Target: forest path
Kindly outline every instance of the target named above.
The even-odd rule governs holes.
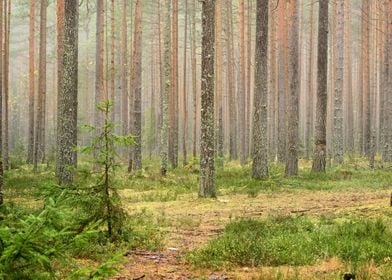
[[[155,216],[168,225],[161,228],[167,232],[165,248],[160,252],[137,251],[128,253],[128,261],[121,273],[112,279],[199,279],[203,276],[207,279],[251,279],[260,275],[262,270],[264,279],[274,279],[266,276],[276,272],[274,268],[239,268],[234,270],[217,272],[192,268],[184,260],[183,255],[190,250],[199,247],[223,232],[224,227],[227,223],[236,218],[261,218],[273,215],[306,215],[312,217],[325,216],[337,218],[362,217],[375,217],[387,212],[390,213],[389,200],[390,192],[386,190],[362,189],[338,190],[329,191],[297,190],[259,193],[255,198],[240,194],[221,195],[217,200],[199,200],[196,195],[187,194],[179,197],[174,201],[140,202],[125,204],[130,213],[146,209],[153,212]],[[315,271],[324,273],[338,270],[342,267],[336,260],[314,266],[301,268],[301,276],[307,274],[314,275]],[[127,199],[135,195],[135,190],[124,190],[122,194],[126,203]],[[282,268],[287,273],[295,273],[294,268]]]

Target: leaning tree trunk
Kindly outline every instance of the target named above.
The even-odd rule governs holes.
[[[315,149],[313,158],[312,171],[315,172],[325,172],[326,162],[326,132],[327,110],[327,103],[328,101],[327,90],[328,54],[328,9],[329,5],[328,0],[320,0],[319,5],[318,43],[317,68],[317,92],[316,115],[315,140]]]
[[[60,184],[69,183],[73,182],[73,172],[72,167],[75,167],[77,158],[75,148],[77,145],[77,120],[78,98],[78,6],[78,0],[66,0],[64,3],[64,47],[62,63],[62,74],[60,84],[58,99],[58,103],[57,140],[58,147],[57,162],[57,177]]]
[[[268,137],[267,133],[268,121],[268,112],[267,108],[268,102],[268,0],[257,0],[256,34],[255,67],[255,80],[254,103],[253,136],[253,147],[252,152],[253,156],[252,177],[258,179],[268,176]]]
[[[206,0],[202,2],[202,67],[201,90],[201,128],[200,159],[200,180],[199,197],[216,197],[214,170],[214,54],[215,32],[215,0]]]
[[[288,147],[286,163],[285,174],[287,176],[293,176],[298,174],[298,137],[299,129],[298,125],[299,121],[299,64],[298,37],[299,33],[298,26],[298,4],[297,0],[290,0],[289,7],[290,31],[290,38],[289,36],[290,44],[289,67],[289,98],[288,121],[288,142],[287,140]]]

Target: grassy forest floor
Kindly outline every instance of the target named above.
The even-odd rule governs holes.
[[[198,178],[197,164],[192,164],[168,173],[166,179],[160,176],[157,161],[146,161],[144,169],[130,176],[124,172],[117,172],[117,181],[124,206],[141,235],[145,234],[147,238],[138,240],[131,248],[125,244],[102,254],[104,258],[117,251],[126,252],[124,257],[117,266],[120,271],[112,279],[342,279],[345,272],[355,272],[357,279],[392,279],[392,208],[389,203],[392,186],[392,169],[386,167],[369,170],[365,161],[349,160],[343,166],[329,168],[326,174],[310,174],[310,161],[301,161],[299,175],[294,178],[284,178],[283,166],[271,165],[269,180],[259,181],[250,178],[250,166],[241,167],[235,162],[227,162],[223,168],[218,167],[216,172],[218,193],[218,199],[201,199],[197,198]],[[36,176],[22,167],[8,173],[6,177],[6,195],[8,201],[20,207],[32,208],[40,206],[39,190],[41,185],[54,180],[54,173],[50,168]],[[264,235],[265,242],[253,233],[262,227],[261,234],[278,224],[274,232]],[[79,262],[91,263],[95,261],[81,256]]]

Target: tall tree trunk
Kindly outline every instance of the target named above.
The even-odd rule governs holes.
[[[111,0],[111,12],[110,21],[111,25],[110,42],[110,90],[110,99],[113,105],[115,104],[115,78],[116,74],[115,67],[115,19],[115,9],[114,0]],[[111,113],[111,120],[114,121],[115,117],[115,113],[113,110]]]
[[[11,6],[11,1],[9,0],[7,5],[7,0],[5,1],[4,20],[5,18],[4,38],[4,128],[3,157],[3,165],[5,170],[9,169],[9,57],[10,53],[9,44],[10,28]]]
[[[188,23],[188,0],[185,0],[185,5],[184,26],[184,52],[183,56],[184,61],[183,70],[183,116],[184,118],[182,123],[183,123],[182,147],[183,151],[183,165],[184,167],[187,163],[187,125],[188,121],[187,106],[187,45]]]
[[[135,7],[135,19],[134,23],[135,27],[134,32],[133,59],[132,63],[131,86],[132,86],[131,90],[133,93],[134,101],[134,105],[133,109],[134,113],[133,122],[133,133],[132,133],[135,137],[135,144],[133,148],[133,157],[132,166],[129,166],[129,170],[138,170],[142,168],[142,98],[141,94],[142,78],[142,23],[142,12],[141,1],[137,0]]]
[[[39,59],[39,67],[38,90],[37,115],[37,121],[35,141],[34,171],[37,171],[39,161],[43,162],[45,158],[45,129],[46,95],[46,33],[47,29],[46,25],[47,9],[47,0],[42,0],[40,4],[40,36]]]
[[[196,0],[192,0],[192,14],[191,37],[192,35],[191,44],[191,51],[192,73],[192,85],[193,107],[193,125],[192,146],[193,146],[192,150],[192,154],[195,159],[197,152],[197,109],[198,105],[197,90],[197,70],[196,47]]]
[[[352,75],[352,60],[351,23],[351,0],[345,0],[345,37],[346,39],[344,44],[345,46],[345,80],[346,100],[346,104],[345,108],[346,112],[346,123],[345,140],[346,144],[345,144],[347,152],[351,155],[354,151],[354,123],[353,108]]]
[[[201,108],[201,123],[200,164],[200,180],[199,197],[216,197],[215,183],[214,152],[214,64],[215,24],[215,0],[206,0],[202,2],[202,61]]]
[[[96,106],[101,102],[106,99],[104,87],[104,27],[104,5],[103,0],[97,0],[97,4],[96,33],[96,55],[95,90],[95,104]],[[101,118],[101,114],[96,109],[95,112],[94,120],[96,128],[102,126],[103,121]]]
[[[128,64],[127,43],[127,0],[123,0],[122,3],[121,31],[121,106],[122,134],[124,135],[128,134],[128,88],[127,75]]]
[[[268,0],[257,0],[257,7],[256,32],[255,72],[254,110],[253,129],[253,144],[252,151],[253,155],[252,176],[253,178],[260,179],[268,176],[268,137],[267,133],[268,123],[268,111],[267,107],[268,103],[268,15],[269,11],[268,6]]]
[[[327,78],[328,68],[328,13],[329,5],[328,0],[320,0],[319,5],[318,44],[317,67],[317,91],[316,114],[315,149],[313,158],[312,171],[315,172],[325,172],[326,162],[326,140],[327,142],[326,133],[327,109],[328,96],[327,95],[327,86],[328,82]]]
[[[62,71],[61,80],[58,84],[62,86],[58,89],[58,100],[57,143],[58,147],[57,152],[57,177],[60,184],[72,183],[73,179],[73,172],[72,167],[76,167],[77,158],[75,148],[77,145],[77,120],[78,98],[78,7],[79,9],[78,0],[66,0],[63,7],[59,11],[60,16],[63,12],[63,17],[59,16],[65,21],[59,23],[60,29],[64,28],[63,43],[63,54],[63,59],[61,59],[62,67],[59,68],[59,73]]]
[[[370,28],[370,5],[369,0],[362,0],[362,21],[363,19],[362,28],[362,41],[361,45],[362,53],[362,76],[362,85],[363,107],[363,117],[362,121],[363,131],[363,152],[366,156],[370,156],[371,134],[371,130],[370,107],[370,82],[369,43],[370,38],[369,34]]]
[[[234,160],[238,158],[237,145],[237,114],[236,105],[235,88],[235,84],[234,65],[235,63],[233,47],[233,23],[232,4],[232,0],[226,0],[227,13],[226,14],[226,26],[227,30],[226,41],[227,78],[227,88],[229,103],[229,133],[230,137],[229,148],[229,152],[230,160]]]
[[[244,7],[244,0],[238,0],[238,11],[239,33],[239,45],[240,49],[239,51],[240,61],[240,65],[239,69],[240,73],[240,80],[238,81],[239,91],[238,95],[239,97],[239,119],[240,125],[239,129],[240,137],[240,161],[241,165],[244,165],[246,160],[247,155],[246,148],[246,129],[247,131],[246,124],[246,97],[245,78],[246,80],[245,73],[246,68],[245,61],[245,40]]]
[[[286,86],[287,74],[285,65],[288,63],[286,54],[287,44],[287,33],[286,10],[286,6],[285,1],[279,1],[278,5],[278,24],[279,28],[278,33],[279,37],[278,60],[278,123],[278,149],[277,156],[278,162],[282,163],[286,161],[287,155],[287,118],[286,113],[287,105],[286,98],[287,88]]]
[[[215,54],[216,58],[215,63],[215,90],[216,94],[215,97],[216,127],[216,135],[215,139],[217,162],[218,167],[223,165],[223,100],[223,88],[222,79],[223,75],[222,66],[223,62],[222,41],[222,29],[223,31],[222,22],[222,0],[216,0],[215,9],[216,7],[215,17],[216,22],[215,41]]]
[[[166,8],[166,13],[164,35],[164,75],[164,88],[162,92],[161,110],[162,116],[161,139],[161,175],[166,176],[167,171],[169,142],[168,139],[168,127],[169,123],[168,108],[168,103],[170,88],[170,62],[171,64],[170,55],[170,39],[171,27],[170,20],[171,0],[166,0],[165,6]]]
[[[313,99],[314,93],[313,84],[314,86],[313,73],[314,69],[313,68],[314,63],[313,62],[314,54],[313,56],[314,43],[313,45],[314,29],[314,3],[315,2],[311,1],[310,6],[310,16],[309,23],[310,27],[309,40],[309,50],[308,73],[308,79],[307,83],[308,83],[307,91],[306,124],[305,149],[305,159],[309,159],[311,153],[312,147],[311,142],[313,135],[314,126],[313,119]]]
[[[3,161],[3,157],[2,155],[3,151],[2,146],[3,138],[2,134],[3,128],[3,110],[1,105],[0,107],[0,204],[1,206],[4,202],[4,180]],[[3,39],[3,1],[0,1],[0,53],[2,53],[2,49],[3,45],[2,43]],[[3,62],[3,57],[4,56],[0,55],[0,105],[2,104],[3,94],[3,70],[1,66]]]
[[[343,0],[336,0],[337,10],[337,14],[336,49],[336,60],[335,65],[336,73],[335,80],[334,103],[334,162],[339,164],[343,163],[343,102],[344,60],[344,4]]]
[[[56,3],[56,14],[57,24],[56,28],[57,32],[57,92],[58,96],[57,101],[57,118],[59,121],[62,117],[60,114],[64,108],[62,108],[63,104],[59,102],[62,101],[61,91],[63,87],[62,88],[63,76],[63,66],[64,44],[64,27],[65,23],[64,14],[64,0],[57,0]],[[59,180],[61,175],[65,172],[63,170],[59,170],[59,168],[63,169],[63,161],[60,156],[62,152],[61,149],[63,148],[60,142],[63,140],[59,135],[60,126],[58,121],[57,133],[56,142],[57,140],[56,147],[56,154],[57,158],[56,165],[56,174]]]
[[[288,147],[286,163],[285,174],[287,176],[293,176],[298,174],[298,144],[299,122],[299,61],[298,38],[299,34],[298,23],[298,4],[297,0],[289,0],[289,7],[290,33],[289,42],[290,46],[289,61],[289,97],[288,120],[288,142],[287,140]]]
[[[34,138],[35,116],[35,74],[34,76],[35,68],[35,0],[30,0],[30,5],[29,28],[29,121],[28,142],[27,163],[32,165],[34,154]]]
[[[169,159],[173,168],[178,168],[178,103],[178,0],[172,0],[172,23],[171,52],[171,82],[170,80],[171,89],[169,97]]]

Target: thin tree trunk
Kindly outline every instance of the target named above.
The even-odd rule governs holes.
[[[316,112],[315,149],[313,158],[312,171],[315,172],[325,172],[326,162],[326,140],[327,142],[326,133],[327,109],[328,98],[327,93],[327,87],[328,81],[327,77],[328,69],[328,13],[329,5],[328,0],[320,0],[319,5],[318,43],[317,68],[317,93]]]
[[[196,47],[196,0],[192,0],[192,21],[191,32],[192,36],[191,43],[191,50],[192,72],[192,85],[193,107],[193,124],[192,147],[193,145],[192,152],[193,158],[195,158],[197,153],[197,108],[198,104],[197,91],[197,70]]]
[[[184,115],[183,124],[183,135],[182,139],[183,159],[183,166],[187,165],[187,128],[188,119],[187,108],[187,45],[188,23],[188,0],[185,0],[185,5],[184,26],[184,54],[183,79],[183,117]]]
[[[216,23],[215,40],[215,54],[216,58],[215,63],[215,78],[216,76],[215,85],[215,93],[216,91],[215,100],[216,124],[216,135],[215,139],[217,162],[218,167],[223,165],[223,106],[222,108],[223,100],[223,89],[222,78],[223,74],[222,67],[223,62],[222,61],[223,57],[222,46],[222,15],[222,0],[216,0],[215,9],[216,9],[215,16]]]
[[[343,0],[336,0],[337,10],[337,15],[336,50],[336,60],[335,65],[336,73],[335,80],[334,103],[334,162],[338,164],[344,163],[343,162],[343,102],[344,60],[344,4]]]
[[[4,180],[3,159],[2,154],[3,152],[2,145],[3,139],[2,135],[3,127],[3,110],[1,105],[0,107],[0,204],[1,206],[4,202]],[[3,1],[0,1],[0,53],[2,53],[2,49],[3,45],[2,43],[3,39]],[[3,94],[3,70],[1,66],[0,68],[0,105],[2,104]],[[0,66],[2,65],[3,61],[3,57],[4,56],[0,55]]]
[[[127,71],[128,67],[127,40],[127,16],[126,18],[127,10],[127,0],[123,0],[122,3],[121,31],[121,101],[122,107],[121,112],[122,118],[121,116],[122,122],[122,134],[127,136],[128,132],[128,92]]]
[[[5,5],[6,9],[4,11],[5,26],[4,31],[4,90],[4,127],[3,158],[3,166],[5,170],[9,170],[9,57],[10,53],[9,44],[10,28],[11,6],[11,2],[12,1],[8,0],[8,4]],[[4,2],[7,3],[7,0]]]
[[[234,160],[238,158],[237,145],[237,125],[236,127],[237,119],[236,101],[235,92],[235,86],[234,63],[235,65],[233,46],[233,29],[232,0],[226,0],[227,13],[226,16],[227,36],[226,41],[227,69],[227,88],[229,103],[229,127],[230,133],[229,152],[230,160]]]
[[[309,42],[309,50],[308,73],[308,86],[307,91],[306,124],[305,148],[305,159],[309,159],[312,149],[311,141],[313,136],[314,125],[313,120],[313,101],[314,91],[313,87],[314,83],[313,78],[313,70],[314,72],[313,65],[314,65],[313,60],[314,56],[313,52],[314,46],[313,42],[314,32],[314,4],[313,0],[312,0],[310,4],[310,16],[309,23],[310,27]]]
[[[132,133],[135,137],[135,143],[132,154],[133,158],[132,165],[129,166],[128,170],[138,170],[142,168],[142,124],[142,98],[141,94],[142,78],[142,28],[141,24],[142,18],[142,12],[141,1],[137,0],[135,7],[135,19],[134,23],[135,27],[134,32],[133,59],[132,63],[131,86],[131,90],[133,93],[134,100],[133,109],[134,113],[133,122],[133,133]]]
[[[202,2],[202,63],[201,106],[201,119],[200,168],[200,180],[199,197],[216,197],[215,183],[214,150],[214,59],[215,29],[215,0],[206,0]]]
[[[245,32],[244,27],[245,29],[244,18],[244,0],[238,0],[238,11],[239,33],[239,43],[240,65],[239,69],[240,73],[240,80],[238,81],[239,91],[238,95],[239,97],[239,119],[240,125],[239,129],[240,137],[240,161],[241,165],[244,165],[246,160],[247,155],[246,148],[246,129],[247,131],[246,124],[246,104],[245,71],[246,70],[245,66]]]
[[[28,164],[32,164],[34,155],[34,138],[35,116],[35,77],[34,73],[35,65],[35,0],[30,0],[30,5],[29,28],[29,125],[27,161]]]
[[[170,80],[171,89],[169,97],[169,159],[173,168],[178,168],[178,110],[179,106],[178,101],[178,0],[172,0],[172,23],[171,52],[171,82]]]
[[[169,123],[168,108],[168,100],[170,89],[170,39],[171,27],[170,20],[171,0],[166,0],[165,7],[166,5],[166,12],[164,36],[164,88],[162,92],[161,110],[162,116],[161,139],[161,175],[165,177],[167,172],[168,158],[168,149],[169,145],[168,136],[168,127]]]
[[[289,42],[290,46],[289,63],[289,94],[288,123],[288,142],[287,140],[288,147],[286,163],[285,174],[287,176],[295,176],[298,172],[298,144],[299,122],[299,61],[298,38],[299,34],[298,25],[298,4],[297,0],[290,0],[289,5],[290,33]]]
[[[254,110],[253,129],[253,146],[252,151],[253,155],[252,176],[253,178],[260,179],[268,176],[268,137],[267,133],[268,123],[268,111],[267,107],[268,103],[268,12],[268,0],[257,0],[257,7],[256,32],[255,72]]]
[[[39,59],[39,67],[38,90],[37,115],[37,121],[35,141],[34,171],[38,171],[38,162],[43,162],[45,157],[44,158],[45,148],[45,117],[46,105],[45,107],[46,99],[46,34],[47,26],[46,28],[47,6],[47,0],[42,0],[40,4],[40,36]]]

